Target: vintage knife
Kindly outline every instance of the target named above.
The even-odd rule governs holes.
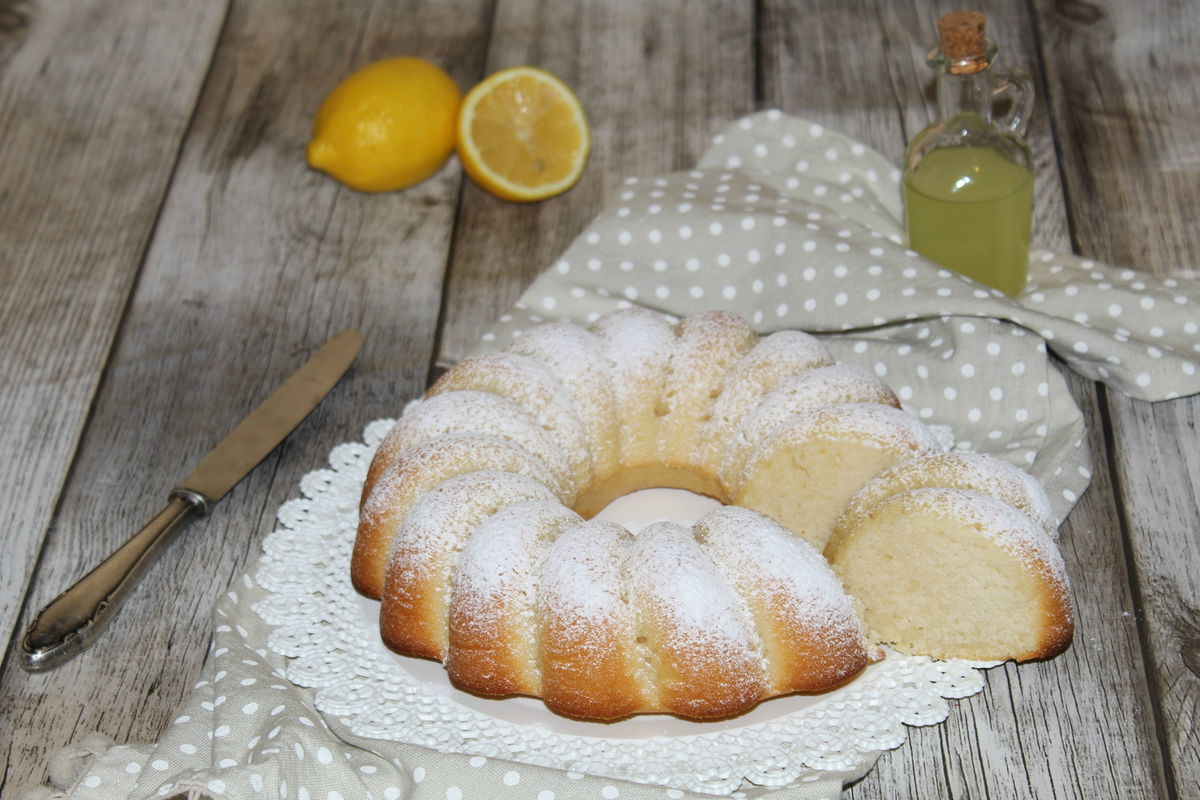
[[[94,643],[147,568],[151,566],[175,535],[195,518],[206,515],[224,495],[259,464],[324,398],[351,365],[362,345],[362,335],[356,330],[345,330],[335,335],[275,392],[229,433],[171,493],[168,505],[124,545],[39,613],[19,643],[21,665],[28,671],[45,671],[68,661]]]

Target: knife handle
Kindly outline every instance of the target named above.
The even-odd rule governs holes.
[[[98,638],[145,571],[154,563],[170,541],[196,517],[206,514],[212,503],[203,495],[185,490],[176,490],[165,508],[115,552],[37,614],[19,644],[21,667],[31,672],[45,671],[61,665],[86,649]]]

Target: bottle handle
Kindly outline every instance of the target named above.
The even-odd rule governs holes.
[[[1029,118],[1033,108],[1034,98],[1033,82],[1029,73],[1020,69],[999,73],[994,78],[992,86],[992,103],[1006,96],[1010,98],[1011,106],[1006,114],[993,118],[993,122],[1000,127],[1005,127],[1023,136],[1028,125]]]

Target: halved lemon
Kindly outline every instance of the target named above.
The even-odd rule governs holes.
[[[541,200],[560,194],[575,185],[584,171],[590,150],[590,131],[582,105],[568,87],[554,75],[538,68],[524,66],[498,71],[472,89],[463,101],[458,118],[457,152],[465,169],[472,179],[492,194],[508,200],[527,202]]]

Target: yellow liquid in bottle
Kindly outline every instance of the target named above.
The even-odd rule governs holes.
[[[936,263],[1014,296],[1023,290],[1027,278],[1033,192],[1033,173],[988,147],[964,146],[935,149],[904,179],[903,186],[910,247]]]

